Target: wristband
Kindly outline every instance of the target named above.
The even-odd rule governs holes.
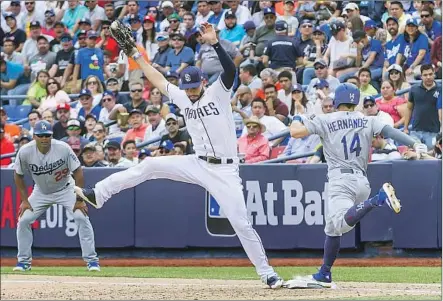
[[[302,120],[301,116],[297,115],[296,114],[293,118],[293,121],[298,121],[302,123],[303,120]]]
[[[139,52],[136,52],[136,53],[132,55],[132,57],[135,61],[136,60],[142,56]]]

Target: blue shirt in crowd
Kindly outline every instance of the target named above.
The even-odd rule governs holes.
[[[99,105],[95,105],[97,106],[93,107],[90,113],[91,114],[95,116],[97,120],[99,120],[100,114],[102,107]],[[86,117],[84,108],[82,106],[79,111],[78,116],[81,117],[85,118]]]
[[[284,36],[277,36],[270,40],[265,48],[264,55],[268,56],[270,61],[270,68],[275,69],[286,67],[295,68],[297,58],[304,55],[300,52],[301,48],[297,43],[292,37]]]
[[[0,77],[2,82],[8,82],[12,80],[16,80],[16,86],[20,84],[22,84],[26,83],[26,81],[23,75],[24,73],[24,66],[20,64],[15,63],[8,61],[6,61],[6,68],[5,72],[0,73]]]
[[[385,44],[385,51],[384,55],[386,60],[388,61],[389,65],[395,64],[397,55],[404,46],[405,44],[404,36],[405,35],[401,34],[394,39],[393,39]]]
[[[405,65],[408,67],[412,65],[417,57],[420,50],[425,50],[426,52],[425,56],[424,57],[420,63],[420,65],[425,64],[429,64],[430,62],[430,53],[429,48],[428,41],[427,37],[423,34],[420,33],[417,39],[411,43],[405,42],[404,48],[402,52],[406,59]]]
[[[376,56],[374,60],[370,66],[368,67],[375,68],[379,68],[383,67],[384,63],[383,47],[380,41],[375,39],[371,39],[370,41],[369,39],[369,44],[362,49],[362,55],[363,63],[366,62],[372,52],[376,52]]]
[[[104,66],[104,62],[103,51],[98,48],[80,48],[75,58],[75,63],[80,65],[81,73],[81,80],[85,80],[88,76],[93,75],[97,76],[100,80],[100,81],[104,82],[104,72],[103,68]]]
[[[195,65],[194,64],[194,53],[192,49],[186,46],[185,45],[177,55],[174,49],[172,49],[168,52],[166,62],[166,66],[167,66],[171,67],[170,71],[175,71],[179,68],[182,63],[185,63],[191,66]]]
[[[216,26],[218,25],[221,19],[224,14],[224,9],[222,9],[220,13],[217,15],[214,14],[209,17],[208,22],[208,23],[212,24]]]
[[[429,38],[433,40],[434,40],[438,37],[442,35],[442,23],[438,22],[439,21],[434,20],[432,24],[431,29],[429,30],[426,29],[426,32]]]
[[[233,43],[238,47],[238,46],[246,33],[242,25],[237,24],[236,26],[235,26],[231,29],[226,28],[220,31],[219,38],[227,40]]]

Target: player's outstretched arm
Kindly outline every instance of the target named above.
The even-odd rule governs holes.
[[[111,25],[110,29],[112,35],[119,45],[120,47],[127,56],[133,58],[138,64],[142,70],[146,77],[152,84],[154,86],[159,89],[162,94],[167,94],[166,87],[168,83],[161,73],[151,66],[144,58],[139,52],[136,46],[134,39],[132,35],[131,29],[126,26],[120,21],[116,19]]]
[[[381,134],[386,138],[390,138],[403,145],[405,145],[409,147],[414,148],[420,159],[421,155],[426,153],[427,151],[427,146],[423,144],[418,142],[408,135],[399,130],[392,127],[390,125],[387,125],[382,129]]]
[[[293,122],[291,123],[290,130],[291,137],[296,138],[302,138],[310,135],[309,131],[308,130],[304,124],[303,125],[302,120],[300,116],[294,116]]]

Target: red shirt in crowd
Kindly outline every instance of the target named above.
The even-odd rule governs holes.
[[[239,153],[245,154],[245,163],[252,163],[264,161],[270,158],[270,151],[269,142],[267,138],[261,134],[256,135],[258,136],[252,137],[248,135],[241,136],[237,141]]]
[[[5,154],[14,153],[15,151],[14,144],[8,139],[4,137],[1,139],[0,140],[0,153],[1,155]],[[10,164],[12,163],[11,158],[7,158],[3,159],[0,159],[0,166],[2,167],[6,167]]]
[[[110,56],[111,62],[116,62],[119,55],[120,50],[119,47],[117,43],[112,37],[108,37],[103,46],[102,45],[102,49],[103,51],[107,51],[111,54]],[[98,43],[101,41],[101,37],[98,37],[97,42]]]

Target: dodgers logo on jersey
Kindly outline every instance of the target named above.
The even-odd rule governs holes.
[[[40,175],[47,174],[51,175],[53,172],[66,163],[66,161],[62,159],[58,160],[58,161],[51,163],[46,162],[46,164],[45,165],[41,165],[39,166],[35,164],[29,164],[29,168],[31,172],[35,175]]]

